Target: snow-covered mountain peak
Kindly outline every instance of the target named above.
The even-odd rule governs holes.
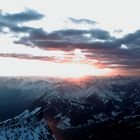
[[[15,139],[22,140],[53,140],[55,139],[50,130],[46,122],[43,118],[43,109],[41,108],[37,108],[31,112],[28,110],[24,111],[21,115],[14,117],[16,118],[6,120],[6,121],[0,123],[0,140],[17,140]]]

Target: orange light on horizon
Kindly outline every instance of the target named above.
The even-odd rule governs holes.
[[[46,76],[50,77],[67,78],[80,78],[86,76],[96,76],[105,75],[111,72],[111,71],[109,68],[99,69],[94,66],[86,64],[83,64],[79,62],[65,63],[59,63],[47,61],[35,60],[25,60],[14,58],[0,58],[0,65],[2,66],[0,72],[0,76]]]

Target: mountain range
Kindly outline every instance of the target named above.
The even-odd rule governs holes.
[[[90,77],[86,79],[77,80],[71,79],[57,79],[53,78],[33,77],[8,77],[10,78],[2,77],[0,79],[0,108],[1,112],[0,116],[0,120],[3,121],[10,118],[15,116],[21,113],[26,109],[33,110],[38,107],[41,107],[45,109],[43,113],[43,118],[55,136],[59,140],[113,140],[127,139],[130,140],[140,140],[140,77],[126,77],[118,76],[116,77]]]

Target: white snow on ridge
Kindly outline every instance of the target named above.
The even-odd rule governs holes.
[[[31,112],[27,111],[24,112],[20,115],[12,119],[7,119],[9,120],[0,123],[0,140],[17,140],[15,139],[22,140],[55,140],[55,139],[50,130],[46,122],[40,117],[42,117],[41,115],[43,110],[40,108],[38,108]]]
[[[79,98],[85,99],[93,95],[96,95],[101,98],[103,102],[108,102],[108,100],[113,98],[115,100],[121,102],[121,95],[126,93],[124,93],[120,92],[120,95],[116,94],[111,90],[111,86],[114,85],[114,84],[119,86],[119,85],[123,86],[124,85],[128,85],[129,83],[134,81],[138,79],[137,78],[133,78],[125,77],[127,78],[116,77],[112,78],[98,77],[94,77],[93,79],[82,81],[77,82],[59,79],[49,78],[42,78],[38,77],[38,78],[31,77],[25,78],[21,77],[15,78],[4,78],[0,77],[0,87],[2,87],[4,86],[10,89],[16,89],[20,91],[21,91],[23,99],[26,97],[27,100],[27,98],[32,99],[36,99],[40,98],[44,93],[46,100],[51,99],[49,100],[56,98],[62,98],[70,100],[72,99],[79,100]]]

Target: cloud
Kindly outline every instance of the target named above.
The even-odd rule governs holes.
[[[93,25],[97,23],[97,22],[92,20],[81,18],[82,19],[78,19],[70,17],[69,16],[69,20],[74,23],[77,24],[86,24]]]
[[[56,47],[63,49],[63,48],[68,49],[72,49],[76,47],[80,48],[84,48],[91,47],[93,43],[93,40],[97,40],[102,41],[112,40],[113,38],[107,31],[99,29],[89,30],[76,30],[72,29],[66,30],[60,30],[49,33],[45,32],[44,30],[40,28],[41,29],[35,29],[31,30],[29,35],[28,37],[24,37],[20,38],[21,39],[15,42],[16,43],[23,44],[31,46],[36,46],[40,47],[44,49],[49,48],[58,48]]]
[[[0,57],[6,57],[7,59],[7,57],[11,58],[15,58],[29,60],[36,60],[49,61],[55,61],[56,60],[55,57],[41,56],[39,56],[35,55],[37,56],[28,54],[23,54],[9,53],[4,53],[6,54],[0,53]]]
[[[101,29],[93,29],[87,30],[71,29],[59,30],[48,33],[44,29],[40,28],[36,28],[25,26],[24,26],[20,23],[22,23],[43,18],[43,15],[35,11],[31,10],[26,10],[26,11],[19,13],[15,14],[11,14],[5,13],[7,14],[0,13],[0,33],[4,33],[3,29],[6,27],[12,32],[16,33],[18,37],[18,33],[24,33],[28,34],[27,36],[23,36],[18,38],[14,42],[14,43],[32,47],[37,47],[43,49],[44,51],[50,48],[52,49],[56,48],[61,50],[70,51],[75,50],[73,49],[80,48],[85,54],[86,60],[91,62],[91,64],[93,60],[97,60],[97,65],[108,66],[106,67],[133,70],[140,70],[140,56],[139,58],[140,50],[140,30],[138,30],[132,33],[128,33],[128,34],[120,38],[116,38],[109,33],[111,32]],[[33,59],[48,60],[52,61],[57,59],[36,56],[9,54],[1,54],[0,56],[3,57],[14,57],[22,59],[26,58],[27,59]],[[77,24],[96,24],[96,22],[88,20],[89,19],[78,19],[70,18],[68,19]],[[66,59],[72,59],[70,58],[72,57],[68,58]],[[121,47],[124,46],[126,47]]]
[[[11,22],[11,21],[15,23],[21,23],[35,20],[39,20],[43,18],[44,17],[43,14],[41,14],[36,11],[29,9],[26,10],[22,12],[13,14],[5,13],[1,12],[0,15],[0,17],[1,21],[6,22]]]
[[[111,68],[130,69],[140,69],[140,56],[139,58],[140,51],[140,47],[138,47],[139,41],[139,31],[129,34],[123,37],[118,39],[110,35],[111,34],[107,31],[99,29],[89,30],[62,30],[56,31],[49,33],[46,32],[42,29],[36,29],[31,31],[28,37],[23,37],[15,43],[25,44],[26,45],[33,46],[37,46],[42,49],[55,48],[69,51],[74,49],[77,48],[83,49],[83,51],[86,51],[86,58],[91,61],[94,60],[99,60],[101,64]],[[134,46],[127,49],[123,49],[121,46],[125,44],[129,46]]]
[[[125,44],[131,47],[136,47],[140,48],[139,45],[140,47],[140,30],[135,31],[134,33],[130,33],[126,35],[122,38],[118,40],[121,44]]]
[[[10,31],[15,32],[27,32],[31,30],[32,28],[30,27],[22,26],[19,24],[26,22],[32,21],[35,20],[39,20],[43,18],[44,16],[36,11],[28,9],[24,11],[19,13],[12,14],[0,12],[0,29],[1,33],[5,33],[3,31],[4,28],[8,28]]]

